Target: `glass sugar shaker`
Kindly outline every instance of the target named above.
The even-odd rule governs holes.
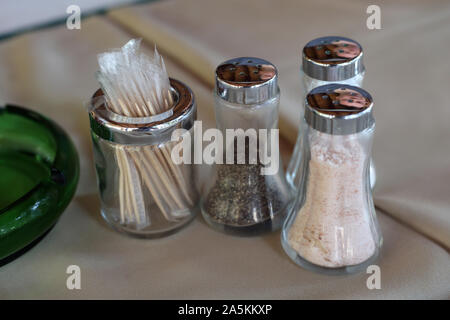
[[[285,176],[279,152],[278,141],[278,113],[280,94],[279,95],[277,68],[272,64],[264,59],[243,57],[229,60],[219,65],[216,70],[215,111],[217,128],[224,134],[223,154],[213,167],[213,175],[201,201],[202,214],[209,225],[223,232],[238,235],[253,235],[280,229],[292,197]],[[232,131],[236,135],[229,135]],[[270,159],[264,155],[270,155]]]
[[[354,86],[338,84],[330,84],[315,88],[307,96],[303,124],[303,134],[301,138],[302,154],[299,173],[301,180],[296,200],[283,226],[281,239],[284,250],[295,263],[308,269],[321,272],[335,274],[356,272],[374,261],[378,255],[382,240],[376,216],[369,179],[369,167],[375,123],[372,113],[373,105],[372,97],[365,90]]]
[[[303,97],[301,101],[301,109],[300,111],[302,119],[304,112],[304,98],[312,89],[322,85],[333,83],[342,83],[362,87],[365,72],[365,68],[363,62],[363,51],[361,45],[357,42],[348,38],[336,36],[328,36],[314,39],[306,44],[303,49],[302,58],[302,64],[300,72],[301,80],[303,88]],[[300,183],[299,176],[301,152],[302,146],[300,145],[303,128],[300,125],[296,144],[287,170],[287,180],[294,189],[298,189]],[[374,187],[376,180],[375,168],[371,160],[370,175],[371,173],[371,187]]]
[[[187,135],[191,135],[196,117],[196,105],[193,93],[186,85],[176,79],[170,79],[170,93],[173,100],[173,107],[164,113],[146,117],[126,117],[113,112],[107,107],[103,91],[99,89],[93,96],[89,109],[89,114],[94,153],[94,158],[101,203],[101,215],[115,230],[137,237],[153,238],[171,234],[188,224],[195,216],[199,201],[199,197],[194,185],[195,173],[193,165],[183,163],[175,164],[171,157],[172,149]],[[176,140],[172,138],[172,133],[179,128],[181,133]]]

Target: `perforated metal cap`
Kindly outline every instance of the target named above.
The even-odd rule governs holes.
[[[268,61],[262,59],[251,57],[241,57],[228,60],[219,65],[216,69],[216,91],[217,95],[228,102],[247,105],[257,104],[262,103],[278,95],[279,91],[277,81],[278,77],[276,67]]]
[[[363,51],[361,45],[357,42],[348,38],[337,36],[328,36],[315,39],[307,43],[303,49],[303,55],[302,67],[305,74],[312,78],[325,81],[342,81],[353,77],[364,71],[363,58]]]
[[[372,126],[375,122],[372,112],[373,106],[373,100],[370,94],[364,90],[358,87],[348,85],[336,84],[327,84],[329,85],[320,86],[309,92],[306,98],[305,118],[307,123],[316,130],[326,133],[338,135],[343,135],[355,133],[362,131]]]

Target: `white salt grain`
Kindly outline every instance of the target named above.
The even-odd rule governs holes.
[[[311,140],[311,158],[309,164],[309,175],[307,183],[306,198],[300,210],[289,231],[288,239],[291,246],[302,257],[312,263],[326,267],[339,267],[359,264],[371,257],[374,253],[376,246],[371,227],[371,213],[367,202],[365,190],[364,168],[367,155],[357,138],[357,134],[345,136],[334,136],[317,132],[313,129]]]

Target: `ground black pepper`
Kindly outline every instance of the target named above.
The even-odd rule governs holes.
[[[243,226],[256,224],[270,219],[282,209],[287,200],[285,196],[278,191],[275,181],[277,175],[261,175],[261,169],[263,166],[258,159],[256,164],[248,164],[248,140],[246,140],[246,145],[245,149],[246,159],[245,164],[225,164],[217,165],[217,176],[214,184],[205,200],[204,207],[209,217],[216,222],[229,225]],[[236,149],[236,138],[235,141],[235,163],[237,162]]]

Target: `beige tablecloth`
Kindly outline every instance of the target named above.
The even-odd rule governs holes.
[[[107,16],[83,20],[81,31],[70,31],[62,26],[26,34],[0,43],[0,96],[2,100],[32,108],[52,118],[65,127],[76,144],[81,159],[81,176],[76,196],[55,227],[42,242],[20,258],[0,268],[0,299],[21,298],[262,298],[384,298],[448,298],[450,285],[450,261],[448,253],[442,246],[448,236],[448,199],[444,197],[448,186],[442,173],[448,153],[429,143],[431,137],[448,137],[449,129],[444,127],[444,104],[436,103],[443,95],[437,91],[426,99],[435,103],[438,116],[418,123],[416,113],[425,114],[425,107],[414,103],[414,115],[407,113],[411,95],[422,96],[409,90],[397,93],[388,83],[403,91],[406,85],[376,76],[376,63],[373,78],[366,82],[377,89],[375,97],[389,104],[376,110],[380,133],[377,138],[376,159],[379,170],[377,201],[381,201],[378,215],[384,237],[383,251],[378,263],[381,269],[382,290],[369,290],[366,286],[367,274],[339,277],[322,276],[299,268],[288,259],[280,245],[279,232],[255,238],[236,238],[216,232],[207,227],[200,217],[185,229],[170,237],[156,240],[142,240],[126,237],[109,229],[100,217],[87,115],[83,105],[98,86],[94,76],[97,67],[96,54],[113,47],[119,47],[138,32]],[[187,83],[195,92],[199,108],[199,117],[210,127],[214,123],[211,88],[202,77],[170,51],[164,39],[157,43],[169,57],[166,61],[170,75]],[[77,264],[81,268],[82,290],[66,289],[66,267]],[[180,6],[180,2],[172,1],[167,4],[162,2],[137,8],[134,12],[143,12],[143,16],[136,16],[135,23],[144,25],[143,20],[155,21],[151,14],[153,5],[159,10],[169,5]],[[424,130],[423,140],[417,141],[418,159],[404,159],[412,154],[410,136],[418,130]],[[199,0],[196,5],[198,11],[211,9]],[[214,33],[210,26],[200,19],[195,22]],[[416,85],[412,69],[405,79]],[[430,71],[434,76],[427,80],[438,82],[440,73]],[[426,233],[427,228],[443,236],[439,238]],[[397,118],[398,126],[394,127],[386,119]],[[436,90],[424,84],[413,89]],[[393,67],[400,58],[389,60],[388,67]],[[276,21],[289,24],[280,13]],[[434,172],[427,181],[420,175]],[[441,147],[448,146],[448,141],[439,139]],[[231,47],[239,34],[229,40]],[[196,10],[188,9],[184,18]],[[194,56],[199,46],[193,45]],[[425,34],[436,27],[421,31]],[[430,35],[423,41],[430,41]]]
[[[238,56],[257,56],[273,62],[279,68],[281,95],[280,128],[284,137],[295,141],[300,118],[299,107],[302,94],[299,77],[302,46],[315,37],[326,35],[342,35],[358,40],[364,48],[366,71],[364,87],[374,96],[377,126],[373,153],[378,172],[378,183],[375,194],[375,204],[400,221],[431,238],[448,249],[450,245],[450,110],[446,101],[449,88],[450,60],[445,58],[450,48],[450,2],[445,0],[422,1],[418,0],[381,2],[348,0],[335,1],[319,0],[283,0],[275,1],[253,0],[239,1],[184,0],[180,1],[165,1],[113,11],[109,16],[133,31],[158,44],[171,56],[212,87],[215,66],[226,59]],[[378,4],[381,10],[381,30],[369,30],[366,26],[366,10],[369,4]]]

